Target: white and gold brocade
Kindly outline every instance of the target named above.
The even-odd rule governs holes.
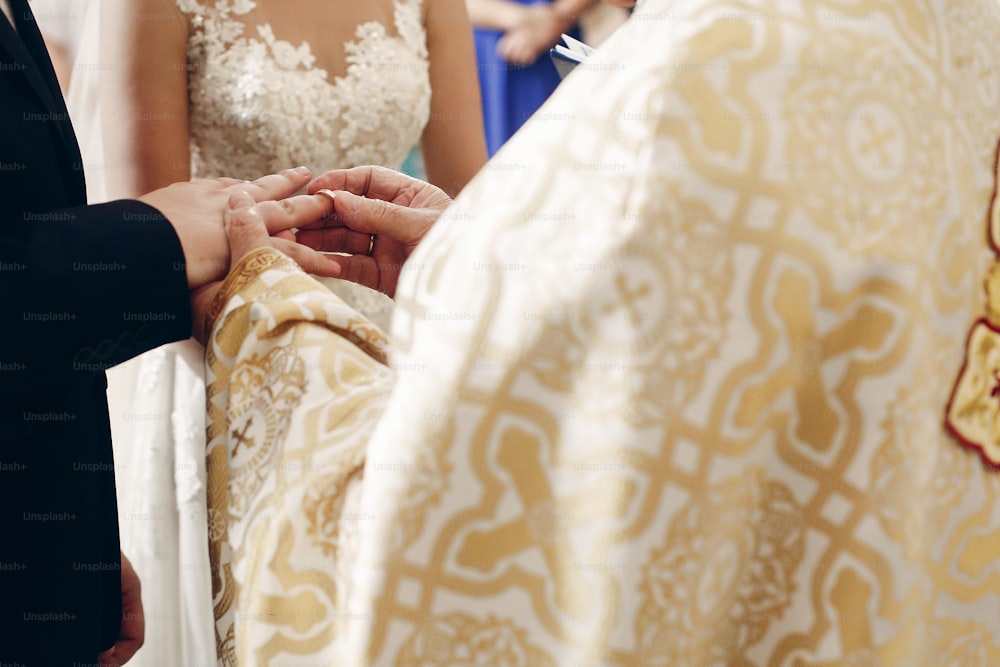
[[[232,272],[215,302],[214,329],[206,354],[209,420],[207,449],[209,537],[218,658],[221,665],[271,664],[273,656],[306,654],[330,658],[336,646],[338,610],[343,607],[350,550],[365,516],[356,508],[367,442],[392,386],[392,373],[385,363],[385,335],[276,250],[259,250],[246,257]]]
[[[1000,664],[1000,474],[946,431],[945,413],[971,326],[985,316],[983,288],[992,259],[987,240],[1000,115],[1000,4],[952,0],[645,0],[631,20],[571,77],[466,189],[412,256],[397,294],[390,369],[343,324],[329,326],[331,307],[300,300],[293,266],[271,267],[233,295],[227,310],[243,321],[219,319],[214,335],[211,470],[228,470],[228,500],[215,485],[209,505],[230,532],[212,544],[236,610],[235,645],[248,665],[329,656],[319,637],[328,639],[339,664],[356,666],[811,665],[982,666]],[[321,524],[333,534],[353,529],[347,552],[315,546],[307,493],[281,480],[284,451],[324,462],[325,495],[346,514]],[[258,453],[237,449],[254,393],[234,401],[236,376],[264,375],[277,429],[256,431]],[[292,359],[349,356],[362,374],[349,381],[306,360],[296,381]],[[344,402],[361,396],[382,418],[343,432],[319,427],[363,411]],[[243,478],[239,457],[279,457]],[[976,414],[996,415],[996,402]]]

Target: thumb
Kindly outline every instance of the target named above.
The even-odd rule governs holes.
[[[240,191],[231,195],[225,217],[225,225],[230,247],[230,265],[232,266],[250,252],[258,248],[269,246],[269,236],[265,222],[250,194],[244,191]]]
[[[347,227],[357,232],[379,235],[403,243],[412,243],[419,240],[440,212],[402,206],[382,200],[360,196],[344,191],[336,191],[334,205],[337,215]]]
[[[507,60],[509,55],[510,47],[509,48],[510,41],[509,37],[505,35],[497,42],[495,49],[496,55],[502,59]]]

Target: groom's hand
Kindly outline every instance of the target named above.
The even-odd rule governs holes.
[[[340,264],[340,278],[359,283],[393,296],[403,264],[429,229],[451,203],[451,199],[437,187],[387,168],[367,166],[329,172],[316,179],[307,189],[311,193],[326,191],[333,203],[335,217],[300,227],[296,237],[298,242],[320,251],[347,253],[343,256],[331,256],[331,260]]]
[[[222,278],[226,273],[230,264],[229,244],[223,226],[223,220],[231,195],[245,191],[254,201],[269,233],[280,236],[274,245],[301,263],[306,260],[310,272],[325,276],[337,276],[338,266],[303,247],[300,252],[291,241],[291,229],[316,221],[330,212],[330,204],[321,197],[290,197],[308,183],[311,176],[309,170],[301,167],[247,182],[229,178],[205,179],[171,185],[142,196],[138,199],[156,208],[171,222],[180,240],[185,257],[188,286],[193,289]]]
[[[142,602],[140,581],[129,560],[121,552],[120,556],[121,566],[122,615],[120,634],[119,638],[113,647],[100,655],[98,664],[102,667],[120,667],[129,661],[143,644],[145,632],[145,622]]]
[[[283,252],[311,274],[335,277],[339,274],[339,266],[320,253],[291,240],[270,235],[269,214],[272,206],[269,202],[257,203],[245,187],[234,191],[229,197],[224,218],[224,234],[231,263],[234,268],[244,256],[259,248],[272,247]],[[204,346],[208,333],[206,329],[207,315],[222,284],[222,280],[212,282],[192,290],[191,297],[193,334]],[[330,213],[331,207],[329,198],[315,195],[294,197],[283,202],[285,206],[310,212],[313,220]]]

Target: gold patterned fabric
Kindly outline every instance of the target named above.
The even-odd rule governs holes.
[[[385,335],[276,250],[259,250],[246,257],[231,273],[215,302],[211,343],[207,349],[209,426],[207,455],[210,554],[219,664],[226,665],[272,664],[274,657],[305,654],[331,660],[338,633],[352,542],[365,517],[356,507],[363,471],[365,448],[391,388],[392,373],[385,364]]]
[[[346,517],[330,514],[332,530],[355,528],[349,548],[324,561],[285,562],[276,555],[310,548],[306,503],[283,501],[287,530],[239,528],[241,483],[228,482],[229,504],[209,501],[228,521],[226,588],[247,613],[267,608],[269,623],[249,627],[247,665],[327,654],[300,639],[328,634],[337,664],[357,666],[814,665],[1000,665],[1000,474],[948,432],[945,413],[967,349],[995,365],[1000,347],[966,335],[985,316],[983,290],[993,256],[987,242],[1000,124],[1000,5],[952,0],[645,0],[630,21],[573,75],[464,191],[411,258],[397,295],[390,374],[373,355],[363,365],[374,422],[340,438],[276,439],[272,449],[303,448],[331,463],[330,492],[344,497]],[[293,349],[298,328],[315,349],[366,357],[348,328],[325,325],[329,307],[291,308],[321,315],[318,328],[306,316],[284,325],[268,313],[281,299],[254,306],[246,290],[232,293],[242,322],[271,322]],[[274,351],[267,337],[244,339],[249,324],[236,324],[227,354],[233,368]],[[263,602],[298,593],[297,578],[336,585],[301,584],[326,614],[291,624],[289,606]],[[332,416],[342,398],[325,378],[299,393]],[[211,449],[213,469],[233,470],[239,422],[226,415],[228,449]],[[983,432],[995,432],[996,397],[980,377],[984,406],[969,408]],[[263,271],[271,287],[304,281],[289,267]],[[213,424],[238,404],[213,391]],[[289,429],[309,422],[292,406]],[[305,382],[328,372],[306,364]],[[271,394],[295,383],[267,383]]]

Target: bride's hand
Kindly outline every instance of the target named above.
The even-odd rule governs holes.
[[[299,264],[305,271],[316,274],[336,277],[341,268],[322,254],[295,242],[289,232],[270,237],[261,206],[271,206],[271,203],[258,204],[246,191],[238,191],[230,196],[227,209],[224,216],[224,226],[229,245],[230,267],[234,267],[249,253],[259,248],[273,247],[281,251]],[[208,311],[224,281],[216,281],[191,291],[192,320],[194,337],[204,345],[209,333],[206,329]],[[285,200],[281,205],[291,210],[307,211],[308,219],[317,219],[330,213],[330,203],[327,197],[306,195]]]
[[[387,168],[368,166],[329,172],[313,181],[308,190],[311,194],[325,191],[333,203],[335,215],[332,219],[300,227],[295,240],[317,251],[347,253],[342,256],[329,256],[340,265],[340,278],[353,281],[393,296],[403,264],[429,229],[451,203],[451,199],[437,187]]]

